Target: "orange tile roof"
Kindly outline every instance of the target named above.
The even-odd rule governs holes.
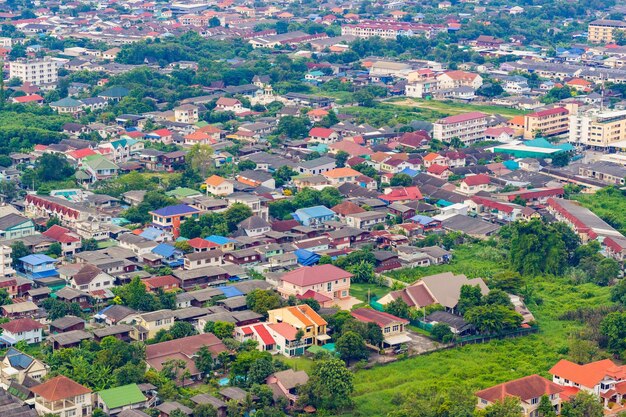
[[[436,153],[430,152],[432,153],[427,154],[423,159],[425,161],[433,161],[442,156]]]
[[[579,384],[584,387],[591,388],[595,387],[604,377],[615,371],[616,365],[609,359],[603,360],[581,365],[565,360],[561,360],[550,369],[550,374],[558,376]]]
[[[212,175],[212,176],[206,179],[205,182],[207,185],[214,186],[218,186],[223,183],[226,179],[220,176],[216,175]]]
[[[314,324],[318,326],[322,326],[328,324],[325,320],[307,304],[303,304],[298,306],[288,307],[288,308],[291,313],[305,324]]]
[[[80,395],[91,393],[91,390],[64,376],[60,375],[49,380],[39,385],[32,387],[31,391],[49,401],[56,401],[74,397]]]
[[[524,116],[516,116],[514,117],[507,122],[512,125],[516,125],[523,126],[524,124]]]
[[[344,167],[342,168],[336,168],[331,170],[324,173],[323,172],[323,176],[330,178],[334,178],[351,177],[351,176],[356,177],[362,174],[360,172],[348,167]]]

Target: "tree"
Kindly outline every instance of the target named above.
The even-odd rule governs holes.
[[[237,165],[238,169],[241,171],[250,170],[252,170],[256,169],[256,163],[250,160],[241,160]]]
[[[145,285],[138,276],[137,276],[132,279],[130,283],[114,288],[113,292],[119,300],[120,303],[138,311],[153,311],[159,308],[158,300],[151,294],[146,291],[146,287]]]
[[[538,414],[538,417],[556,417],[556,413],[553,407],[550,399],[547,395],[543,395],[540,400],[540,402],[537,410]]]
[[[217,417],[218,415],[218,411],[210,404],[198,404],[193,410],[193,416],[196,417]]]
[[[246,303],[249,308],[256,313],[261,314],[267,317],[267,311],[278,308],[283,307],[283,299],[276,291],[272,290],[255,289],[246,295]]]
[[[604,412],[602,403],[597,398],[594,394],[584,391],[580,391],[568,402],[563,403],[561,414],[564,417],[600,417],[604,416]]]
[[[87,239],[83,239],[81,243],[81,250],[86,252],[89,251],[94,251],[98,249],[98,243],[95,239],[91,238]]]
[[[385,306],[385,312],[401,318],[408,319],[410,314],[409,307],[401,298],[392,301]]]
[[[173,339],[178,339],[190,336],[197,334],[197,332],[192,324],[187,322],[181,321],[176,321],[169,330],[169,334],[170,333]]]
[[[230,231],[234,231],[237,229],[237,225],[242,221],[252,216],[252,210],[246,205],[242,203],[234,203],[223,213],[223,217]]]
[[[46,253],[46,254],[50,256],[59,257],[62,255],[63,251],[61,244],[58,242],[53,242],[49,247]]]
[[[489,287],[495,289],[499,289],[506,292],[513,293],[517,293],[521,287],[523,283],[522,277],[518,272],[512,271],[505,271],[494,274],[493,278],[488,282],[490,283]]]
[[[7,290],[3,288],[1,289],[0,290],[0,306],[12,304],[13,303],[11,298]]]
[[[80,305],[76,303],[68,303],[58,300],[54,298],[47,298],[42,301],[41,305],[46,311],[48,315],[48,319],[52,321],[58,318],[64,317],[68,315],[80,316],[82,312]]]
[[[470,286],[472,285],[463,285],[460,290],[460,294],[458,303],[456,309],[458,313],[462,315],[471,308],[481,305],[482,301],[482,293],[479,285]]]
[[[492,289],[487,295],[482,298],[482,303],[488,305],[500,305],[508,308],[513,309],[514,307],[508,294],[503,291],[499,289]]]
[[[351,394],[354,390],[353,381],[353,375],[346,367],[344,362],[336,358],[329,358],[314,363],[309,380],[301,389],[298,404],[303,406],[308,405],[312,405],[318,409],[331,410],[339,410],[348,408],[352,406]]]
[[[347,152],[343,151],[339,151],[335,156],[335,162],[337,167],[340,168],[345,167],[346,162],[347,160],[350,156]]]
[[[54,216],[52,217],[50,217],[46,223],[46,229],[50,229],[53,225],[60,225],[61,223],[60,219],[58,217]]]
[[[202,178],[206,178],[210,169],[214,166],[213,160],[212,156],[214,152],[212,148],[208,145],[204,145],[196,144],[190,149],[185,158],[192,170],[199,174]]]
[[[570,253],[566,242],[570,241],[565,231],[561,229],[558,223],[549,225],[539,220],[532,220],[528,222],[515,222],[500,233],[511,233],[509,253],[511,266],[517,271],[525,275],[551,274],[556,275],[562,275]]]
[[[560,152],[552,157],[551,162],[553,166],[558,167],[563,167],[568,165],[571,159],[570,153],[566,152]]]
[[[292,116],[285,116],[280,119],[276,129],[274,133],[281,136],[286,137],[290,139],[299,139],[304,138],[308,135],[309,131],[309,126],[307,122],[304,118]]]
[[[519,328],[523,320],[522,316],[518,313],[506,307],[499,305],[486,305],[473,307],[466,311],[464,318],[468,323],[473,325],[480,334],[497,334],[503,331]]]
[[[614,353],[620,353],[626,350],[626,313],[622,312],[614,312],[607,315],[602,321],[600,327],[600,333],[606,337],[607,349]]]
[[[69,163],[66,157],[62,154],[50,153],[44,153],[37,161],[36,173],[39,180],[44,181],[58,181],[66,179],[74,174],[74,170]]]
[[[375,277],[375,272],[373,264],[363,260],[360,261],[347,267],[346,270],[353,274],[352,282],[359,283],[368,283],[373,281]]]
[[[17,240],[10,245],[12,251],[11,256],[13,265],[16,266],[18,265],[19,259],[28,255],[32,253],[26,246],[23,241]]]
[[[407,187],[412,185],[412,179],[408,174],[404,174],[400,173],[395,175],[391,178],[390,185],[393,186],[400,186]]]
[[[210,373],[213,369],[214,365],[214,360],[212,355],[207,346],[202,346],[195,355],[194,360],[197,369],[202,373],[206,375]]]
[[[366,107],[373,107],[375,104],[375,98],[373,94],[369,91],[365,89],[360,90],[353,94],[353,99],[359,106]]]
[[[365,342],[362,336],[356,332],[348,331],[343,334],[336,342],[336,349],[342,359],[346,361],[348,364],[353,360],[357,360],[367,359],[368,355],[367,346],[366,348]]]
[[[491,98],[494,97],[501,95],[504,91],[501,85],[497,83],[487,83],[489,84],[485,84],[478,89],[477,92],[478,95]]]
[[[258,379],[271,368],[272,370],[267,376],[273,372],[273,368],[271,354],[265,351],[262,352],[255,349],[251,351],[244,351],[239,353],[236,358],[231,367],[231,381],[238,385],[247,386],[251,385],[251,379],[254,375],[255,383],[259,383]],[[256,363],[264,360],[269,362],[257,366]],[[253,367],[258,366],[253,376],[251,373]]]
[[[234,328],[234,324],[229,322],[218,321],[213,324],[212,329],[212,333],[217,337],[222,340],[226,338],[230,338],[233,336]]]
[[[255,361],[250,367],[248,374],[248,379],[250,384],[264,384],[266,379],[273,373],[275,372],[275,368],[272,359],[266,357]]]
[[[447,343],[453,338],[453,334],[450,328],[447,324],[443,323],[436,323],[432,328],[430,332],[433,337],[438,341],[442,342]]]
[[[507,397],[502,401],[498,401],[492,404],[485,408],[484,413],[484,417],[523,417],[523,409],[521,406],[519,398],[515,397]]]
[[[272,175],[275,181],[277,187],[281,187],[290,181],[292,177],[297,175],[297,172],[287,165],[283,165],[278,168]]]

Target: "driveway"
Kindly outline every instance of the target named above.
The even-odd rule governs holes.
[[[417,355],[436,350],[441,348],[443,345],[434,341],[427,337],[423,335],[411,331],[407,331],[407,335],[411,338],[411,342],[407,343],[408,350],[409,355]]]

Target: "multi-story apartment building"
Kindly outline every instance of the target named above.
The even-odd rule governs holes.
[[[484,137],[484,133],[487,127],[488,115],[480,112],[470,112],[439,119],[433,126],[433,138],[437,139],[444,142],[450,142],[453,138],[457,137],[465,144],[470,144],[479,141]]]
[[[420,80],[410,83],[405,86],[405,94],[407,97],[422,98],[426,97],[431,95],[439,89],[439,82],[436,78],[426,79]]]
[[[187,104],[174,108],[175,117],[175,121],[181,123],[185,123],[192,124],[197,123],[199,119],[198,112],[198,107],[190,104]]]
[[[0,278],[9,277],[13,276],[15,274],[15,270],[12,267],[12,256],[11,258],[12,251],[11,247],[4,245],[0,245]]]
[[[569,110],[564,107],[556,107],[549,109],[543,110],[528,114],[524,116],[524,130],[523,137],[526,139],[531,139],[538,135],[541,136],[549,136],[567,133],[569,129]]]
[[[24,59],[10,62],[9,69],[10,78],[18,78],[23,82],[28,82],[37,85],[57,83],[58,77],[58,70],[60,66],[59,62],[48,57],[43,59],[31,60]]]
[[[569,142],[579,145],[587,146],[595,148],[609,148],[626,139],[626,110],[610,111],[602,112],[594,111],[576,115],[569,115]]]
[[[412,22],[368,21],[364,21],[356,24],[346,24],[342,25],[342,36],[350,35],[362,38],[367,38],[377,36],[386,39],[395,39],[399,36],[406,36],[410,37],[419,36],[424,36],[429,39],[439,33],[447,30],[445,25],[417,23]]]
[[[626,30],[626,22],[617,20],[596,20],[589,23],[588,28],[588,41],[595,43],[611,43],[615,41],[614,34],[615,30]]]

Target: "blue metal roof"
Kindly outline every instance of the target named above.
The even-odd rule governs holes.
[[[40,265],[48,263],[54,263],[57,261],[56,260],[44,254],[31,254],[18,259],[22,262],[31,265]]]
[[[216,288],[223,292],[224,296],[228,298],[234,297],[236,296],[240,296],[244,295],[243,293],[236,288],[231,286],[224,286]]]
[[[28,368],[33,361],[33,358],[13,348],[9,348],[5,356],[8,357],[10,365],[14,368],[19,369],[19,368],[24,369]]]
[[[333,216],[336,214],[332,210],[322,205],[318,205],[320,206],[315,206],[311,207],[298,209],[295,213],[302,219],[302,213],[309,217],[320,217]]]
[[[219,245],[224,245],[231,242],[236,242],[235,240],[225,237],[217,235],[212,235],[207,237],[206,236],[205,240],[215,243]]]
[[[181,205],[176,205],[164,207],[151,212],[159,216],[164,216],[164,217],[181,215],[188,214],[197,213],[200,211],[192,207],[184,204],[179,204]]]
[[[51,277],[60,275],[56,269],[52,269],[50,270],[37,272],[33,272],[28,274],[32,279],[38,279]]]
[[[317,263],[321,257],[321,256],[313,252],[303,249],[299,249],[294,252],[297,258],[298,263],[304,266],[311,266]]]
[[[414,222],[424,225],[426,225],[432,222],[434,220],[431,217],[423,215],[416,215],[409,219],[412,220]]]
[[[139,236],[149,240],[155,240],[162,236],[164,232],[161,230],[154,227],[149,227],[145,229],[144,230]]]
[[[161,256],[165,258],[168,258],[174,255],[177,251],[181,252],[173,246],[165,243],[162,243],[153,248],[151,252]]]

